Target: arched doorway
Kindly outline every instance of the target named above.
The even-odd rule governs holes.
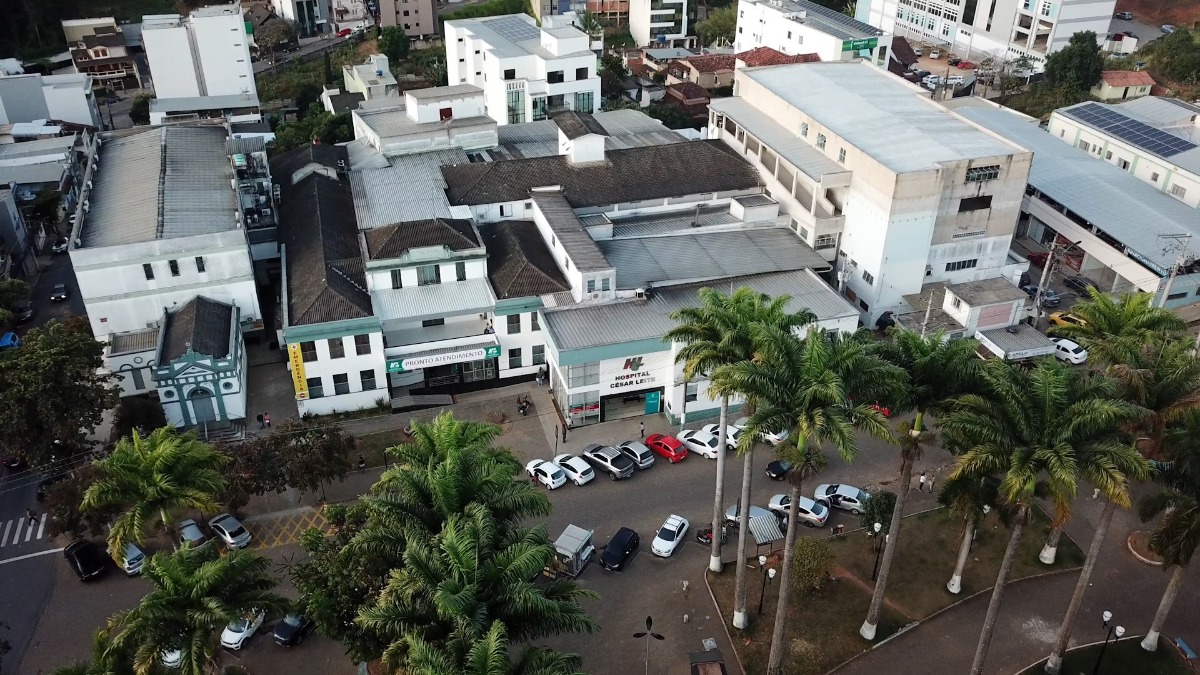
[[[191,401],[193,410],[195,424],[199,425],[208,422],[212,422],[216,421],[216,414],[212,392],[202,387],[197,387],[190,392],[189,397]]]

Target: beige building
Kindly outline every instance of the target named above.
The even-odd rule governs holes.
[[[397,26],[403,28],[410,38],[418,38],[438,34],[438,24],[434,0],[379,0],[379,18],[381,27]]]
[[[1100,82],[1093,86],[1089,93],[1103,101],[1117,101],[1131,99],[1149,95],[1151,89],[1155,82],[1147,71],[1103,71]]]
[[[141,87],[140,76],[136,62],[128,51],[124,34],[112,17],[62,20],[64,35],[77,73],[91,76],[94,86],[110,88],[114,90],[136,89]]]

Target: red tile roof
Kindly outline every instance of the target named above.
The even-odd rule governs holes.
[[[1156,83],[1147,71],[1103,71],[1101,78],[1104,83],[1110,86],[1116,87],[1139,86],[1152,86]]]
[[[699,72],[706,73],[713,73],[723,71],[734,71],[736,56],[727,54],[709,54],[711,55],[694,56],[687,59],[687,63],[691,64],[693,68]]]
[[[748,67],[768,66],[801,63],[817,62],[821,59],[815,54],[788,55],[768,47],[760,47],[737,54],[736,59],[744,63]]]
[[[681,83],[673,84],[668,87],[669,92],[673,94],[678,98],[684,101],[695,101],[702,100],[706,103],[710,98],[710,94],[706,89],[694,83],[685,81]]]

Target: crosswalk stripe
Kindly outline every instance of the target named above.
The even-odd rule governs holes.
[[[11,521],[15,526],[14,531],[14,535],[11,543],[16,546],[20,539],[22,526],[25,521],[24,519],[18,519]]]
[[[41,539],[43,535],[47,517],[47,514],[43,513],[41,517],[37,533],[37,539]]]
[[[12,524],[12,521],[7,521],[4,531],[3,538],[0,542],[0,547],[4,547],[7,543]]]
[[[32,541],[43,539],[48,518],[48,514],[43,513],[32,521],[27,517],[12,519],[4,522],[3,533],[0,537],[0,549],[9,545],[14,546]]]
[[[34,531],[34,527],[35,521],[30,520],[28,523],[27,533],[24,541],[28,543],[31,539]]]

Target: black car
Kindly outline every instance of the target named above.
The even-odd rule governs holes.
[[[604,569],[621,572],[630,557],[638,548],[640,541],[639,535],[630,528],[621,527],[606,546],[600,558],[600,563]]]
[[[791,466],[790,462],[783,460],[775,460],[768,464],[765,472],[768,477],[774,480],[784,480],[790,470]]]
[[[81,580],[86,582],[103,574],[107,568],[106,562],[107,558],[98,546],[88,541],[77,541],[67,546],[63,555]]]
[[[273,634],[276,642],[283,646],[298,646],[314,630],[315,624],[313,620],[300,614],[289,614],[275,626]]]
[[[60,302],[68,299],[69,295],[65,284],[56,284],[53,289],[49,299],[54,302]]]
[[[1084,276],[1078,275],[1073,275],[1065,278],[1063,282],[1065,286],[1078,292],[1086,294],[1089,287],[1094,287],[1098,286],[1095,282]]]
[[[17,304],[13,309],[17,323],[26,323],[32,320],[35,316],[36,312],[29,301],[24,301]]]

